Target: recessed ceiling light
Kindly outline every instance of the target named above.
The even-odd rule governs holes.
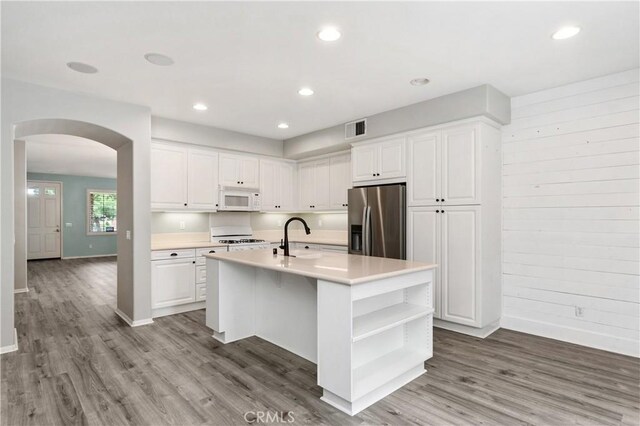
[[[149,53],[144,55],[145,59],[149,62],[155,65],[162,66],[169,66],[174,64],[174,63],[173,59],[165,55],[158,53]]]
[[[327,27],[323,29],[317,34],[317,35],[320,40],[330,42],[338,40],[341,36],[341,33],[334,27]]]
[[[90,65],[84,63],[78,62],[68,62],[66,65],[71,69],[78,72],[88,74],[93,74],[98,72],[98,69]]]
[[[298,92],[300,95],[305,96],[310,96],[314,94],[314,92],[312,89],[308,88],[304,87],[306,88],[301,88]]]
[[[193,105],[193,109],[200,111],[204,111],[208,109],[208,108],[205,104],[201,103],[197,103]]]
[[[569,38],[574,36],[578,34],[581,30],[581,28],[576,26],[568,26],[566,27],[560,28],[559,30],[553,33],[552,38],[556,40],[560,40]]]
[[[286,123],[279,123],[277,127],[280,129],[285,129],[289,128],[289,125]]]
[[[430,81],[429,79],[425,78],[416,78],[411,80],[410,79],[410,84],[416,86],[420,86],[428,84]]]

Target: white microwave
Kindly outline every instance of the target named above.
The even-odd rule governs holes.
[[[220,186],[219,197],[219,202],[218,211],[260,211],[261,207],[259,190],[254,188],[221,187]]]

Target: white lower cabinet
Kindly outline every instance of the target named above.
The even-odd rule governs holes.
[[[227,251],[227,247],[206,247],[208,248],[168,250],[153,250],[151,255],[152,277],[152,302],[153,316],[155,317],[204,308],[204,304],[198,303],[206,300],[206,267],[204,254],[220,251]]]
[[[408,259],[422,262],[439,264],[434,274],[434,317],[444,320],[473,327],[483,327],[495,319],[494,313],[488,312],[482,316],[481,279],[481,261],[480,257],[482,240],[480,229],[481,225],[481,206],[454,206],[444,207],[433,206],[431,207],[409,207],[408,212]],[[499,298],[499,292],[492,297]]]
[[[195,300],[195,257],[189,258],[182,258],[152,261],[152,306],[154,309],[194,302]]]

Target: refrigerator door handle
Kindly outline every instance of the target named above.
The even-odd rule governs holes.
[[[366,227],[367,221],[366,223],[367,217],[367,206],[365,205],[362,212],[362,255],[367,255],[367,246],[368,248],[367,235]]]
[[[365,252],[364,254],[371,257],[372,247],[371,222],[371,207],[367,206],[365,209],[365,219],[363,223],[365,236],[365,243],[364,248]]]

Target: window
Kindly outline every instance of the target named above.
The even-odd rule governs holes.
[[[116,191],[110,190],[87,190],[87,235],[104,235],[115,234],[117,231],[117,196]]]

